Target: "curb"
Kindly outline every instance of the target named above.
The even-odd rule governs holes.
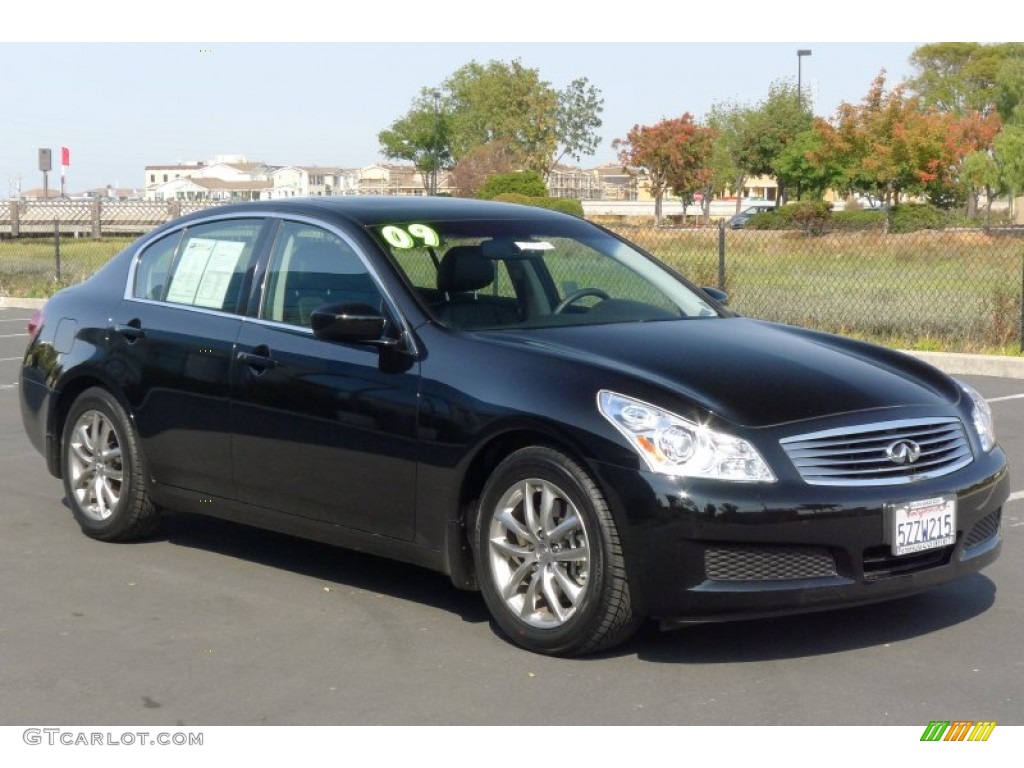
[[[1024,357],[1019,357],[957,353],[931,352],[901,350],[906,354],[928,363],[948,374],[957,375],[973,375],[1020,379],[1024,379]]]
[[[0,308],[11,308],[34,309],[40,308],[46,303],[46,299],[36,299],[26,298],[6,297],[0,296]]]

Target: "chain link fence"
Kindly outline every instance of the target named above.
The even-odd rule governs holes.
[[[665,261],[698,285],[720,288],[728,293],[730,307],[744,315],[864,338],[899,347],[968,352],[1016,353],[1021,351],[1022,289],[1024,282],[1024,231],[1017,229],[995,230],[921,231],[896,235],[880,231],[834,232],[816,236],[797,231],[729,230],[723,226],[700,229],[673,229],[644,226],[612,226],[614,230]]]
[[[139,236],[170,220],[214,204],[189,202],[81,200],[26,201],[0,200],[0,295],[27,298],[46,297],[63,287],[79,282],[89,276]]]
[[[1024,231],[1017,229],[924,231],[896,234],[876,230],[809,235],[800,231],[730,230],[721,225],[702,228],[672,228],[612,223],[609,227],[671,265],[697,285],[721,288],[728,293],[730,307],[744,315],[864,338],[899,347],[968,352],[1020,353],[1022,346],[1024,263]],[[0,296],[42,297],[88,276],[138,236],[171,219],[210,205],[205,203],[125,201],[63,201],[30,203],[0,200]]]

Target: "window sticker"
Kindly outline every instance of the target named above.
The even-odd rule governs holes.
[[[402,249],[410,249],[425,246],[439,246],[441,241],[437,232],[427,225],[414,223],[409,225],[406,229],[392,225],[385,226],[381,230],[381,234],[388,243],[395,248]]]
[[[194,238],[189,241],[179,261],[166,297],[166,301],[210,308],[221,309],[233,274],[246,244],[238,241],[224,241],[205,238]]]

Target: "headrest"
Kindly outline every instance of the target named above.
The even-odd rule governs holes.
[[[342,264],[342,255],[337,243],[325,241],[304,243],[297,248],[292,257],[290,268],[291,272],[328,273],[340,271]]]
[[[478,290],[490,285],[495,279],[495,265],[493,261],[484,257],[480,246],[456,246],[448,250],[440,262],[437,278],[437,289],[446,293],[460,293]]]

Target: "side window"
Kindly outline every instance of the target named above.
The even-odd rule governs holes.
[[[356,253],[348,243],[332,233],[311,225],[287,221],[281,227],[273,250],[267,281],[262,315],[264,319],[306,327],[310,326],[312,312],[320,306],[359,303],[382,309],[382,297],[373,279]]]
[[[195,226],[153,244],[142,255],[137,271],[133,296],[166,302],[229,312],[237,311],[245,276],[253,263],[256,242],[262,226],[262,220],[232,220]]]
[[[157,300],[163,300],[167,285],[167,280],[171,265],[183,233],[179,231],[150,244],[141,255],[135,274],[135,282],[133,287],[132,296],[138,298]]]

